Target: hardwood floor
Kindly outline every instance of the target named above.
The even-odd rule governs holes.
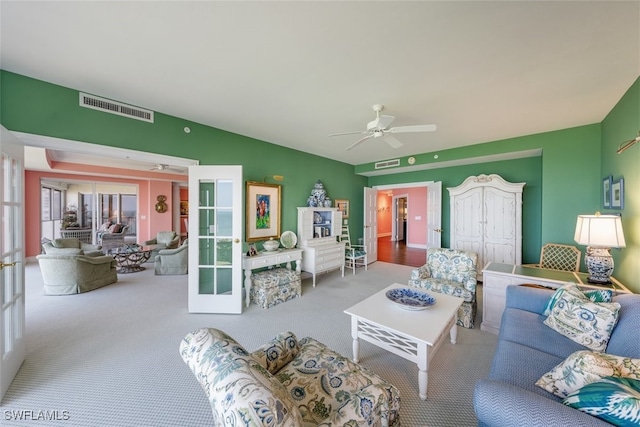
[[[410,266],[419,267],[423,266],[426,262],[426,249],[413,248],[407,247],[405,241],[391,241],[389,236],[388,236],[378,238],[378,260],[385,262]]]

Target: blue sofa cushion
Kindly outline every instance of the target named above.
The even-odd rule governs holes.
[[[521,310],[513,308],[506,308],[503,314],[503,319],[501,324],[500,339],[515,342],[562,359],[563,361],[567,355],[579,350],[584,350],[585,347],[567,338],[551,329],[543,323],[546,317],[536,313]]]
[[[606,377],[599,381],[588,384],[577,391],[567,396],[563,403],[618,426],[635,426],[640,425],[640,380],[615,377]]]

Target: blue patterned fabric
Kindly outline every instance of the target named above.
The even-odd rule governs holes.
[[[283,332],[254,352],[250,354],[231,337],[223,332],[212,328],[203,328],[186,335],[180,346],[180,354],[200,383],[210,401],[215,426],[264,426],[309,427],[313,426],[340,427],[370,426],[375,427],[400,425],[400,398],[396,388],[371,372],[311,338],[303,338],[299,342],[292,332]]]
[[[464,327],[473,328],[477,306],[476,295],[477,277],[477,254],[473,252],[442,248],[428,248],[427,253],[427,263],[423,266],[412,271],[408,285],[462,298],[464,301],[458,312],[457,324]]]
[[[284,268],[275,268],[255,273],[251,275],[252,285],[250,295],[251,300],[256,304],[265,309],[301,296],[301,282],[300,275],[295,271]]]
[[[568,396],[564,399],[563,403],[604,420],[616,426],[640,426],[640,380],[617,377],[606,377],[599,381],[588,384]]]

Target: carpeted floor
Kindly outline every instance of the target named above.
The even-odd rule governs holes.
[[[84,294],[68,296],[43,296],[41,275],[37,263],[26,266],[27,357],[0,406],[3,426],[200,426],[211,425],[210,409],[204,393],[178,354],[179,342],[187,332],[203,326],[214,327],[225,330],[251,351],[282,331],[291,330],[299,337],[312,336],[345,355],[351,356],[350,318],[342,311],[393,282],[406,283],[412,267],[376,262],[355,275],[332,272],[318,277],[316,289],[311,286],[311,279],[303,274],[302,297],[266,310],[252,304],[242,315],[187,314],[187,276],[153,276],[153,267],[139,273],[120,275],[118,283]],[[497,340],[496,336],[480,331],[481,309],[474,330],[459,328],[457,345],[446,341],[432,361],[429,372],[428,401],[421,401],[417,395],[417,366],[366,342],[361,343],[361,363],[398,387],[401,395],[401,417],[403,426],[471,426],[477,424],[472,405],[473,387],[477,379],[487,376]],[[59,420],[17,421],[17,416],[50,417],[52,413]]]

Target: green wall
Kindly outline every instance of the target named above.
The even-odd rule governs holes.
[[[601,178],[611,175],[614,179],[625,178],[625,200],[624,209],[620,210],[603,209],[599,206],[603,213],[612,214],[621,214],[624,233],[627,247],[619,250],[612,250],[615,264],[614,276],[627,285],[632,284],[634,291],[640,294],[640,142],[618,155],[616,152],[621,143],[634,138],[640,130],[640,77],[631,87],[602,122],[602,138],[601,153],[602,159]]]
[[[466,177],[472,175],[497,173],[510,182],[526,182],[523,194],[523,263],[538,263],[541,245],[548,242],[572,244],[577,214],[594,212],[593,206],[599,200],[600,170],[600,125],[596,124],[481,144],[436,152],[426,153],[416,156],[416,165],[427,164],[435,167],[438,163],[529,150],[539,150],[540,156],[425,170],[392,175],[369,177],[369,186],[433,180],[443,182],[443,209],[442,224],[444,230],[442,244],[446,248],[449,244],[449,197],[446,188],[459,185]],[[361,173],[372,169],[373,164],[356,166],[356,170]],[[403,157],[401,165],[407,164]],[[433,159],[437,153],[439,159]]]
[[[0,123],[10,130],[142,151],[195,159],[199,160],[202,165],[231,165],[242,164],[245,181],[262,181],[266,176],[279,175],[285,176],[283,182],[265,181],[282,185],[282,231],[297,229],[297,206],[306,206],[307,198],[316,181],[321,179],[331,199],[350,199],[353,216],[349,218],[354,237],[358,234],[354,230],[362,230],[363,189],[367,178],[354,175],[354,166],[232,133],[156,112],[154,123],[148,123],[80,107],[78,91],[0,70],[1,99],[0,108]],[[187,135],[183,130],[185,126],[191,127],[191,132]]]
[[[512,182],[526,182],[523,197],[523,262],[537,262],[540,246],[547,242],[572,243],[577,215],[601,210],[601,180],[603,176],[625,177],[625,208],[622,212],[627,248],[613,253],[616,263],[615,276],[636,292],[640,292],[640,160],[640,143],[618,157],[614,152],[621,142],[635,137],[640,127],[640,84],[637,80],[603,122],[589,125],[440,151],[414,154],[417,166],[424,165],[432,169],[367,178],[360,174],[375,170],[373,163],[353,166],[155,112],[155,123],[151,124],[78,107],[78,91],[0,70],[0,122],[9,130],[196,159],[202,164],[243,164],[244,180],[262,181],[265,176],[283,175],[282,230],[297,229],[296,206],[303,206],[315,181],[321,179],[331,198],[351,200],[350,224],[355,238],[361,237],[356,230],[362,230],[363,186],[428,181],[443,181],[443,246],[448,246],[449,200],[446,187],[458,185],[468,176],[483,173],[497,173]],[[532,157],[477,163],[451,167],[438,167],[438,163],[469,160],[473,158],[525,151],[536,150],[542,153]],[[408,166],[407,157],[402,157],[401,166]],[[182,132],[185,126],[192,128],[189,134]]]

